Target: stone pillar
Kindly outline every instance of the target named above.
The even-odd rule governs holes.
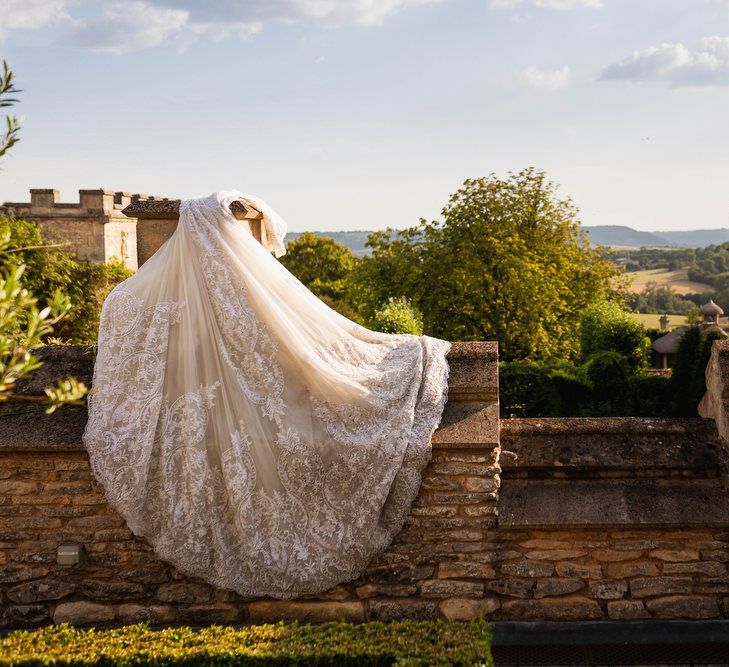
[[[707,390],[698,407],[698,412],[702,417],[714,419],[717,429],[726,449],[729,445],[729,340],[718,340],[713,343],[710,359],[705,372]]]
[[[149,259],[174,232],[179,220],[179,208],[180,200],[146,198],[142,196],[132,196],[132,201],[122,212],[128,216],[137,219],[137,236],[136,240],[138,263],[139,267]],[[262,243],[266,241],[265,230],[262,224],[262,214],[251,207],[245,206],[240,202],[232,202],[231,211],[237,219],[242,221],[257,240]]]

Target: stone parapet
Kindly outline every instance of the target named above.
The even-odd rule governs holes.
[[[21,405],[5,405],[0,414],[0,627],[38,626],[52,621],[102,625],[148,620],[154,623],[205,623],[260,622],[285,618],[311,621],[410,618],[464,618],[493,613],[500,607],[499,596],[484,584],[496,577],[493,536],[496,524],[500,467],[497,393],[497,349],[495,344],[455,343],[449,355],[451,384],[442,426],[433,438],[433,457],[423,474],[421,489],[404,528],[387,551],[369,565],[364,575],[322,594],[292,601],[250,600],[185,577],[155,557],[146,541],[133,535],[120,516],[109,507],[92,473],[81,440],[86,417],[84,408],[62,409],[50,417]],[[43,349],[44,366],[21,389],[30,394],[41,394],[43,386],[72,373],[90,383],[93,349],[65,347]],[[88,555],[84,565],[67,567],[56,564],[56,548],[63,543],[83,544]]]
[[[424,471],[420,491],[404,527],[390,546],[359,578],[321,594],[289,601],[247,599],[187,578],[155,556],[147,543],[133,534],[109,506],[91,472],[80,440],[86,416],[83,409],[64,409],[50,416],[16,405],[4,405],[0,414],[0,626],[38,626],[49,622],[106,625],[147,620],[154,624],[240,623],[298,619],[304,621],[428,618],[467,619],[482,615],[495,621],[618,622],[653,619],[729,619],[729,537],[721,473],[721,441],[712,421],[704,419],[530,419],[497,421],[497,351],[494,344],[457,343],[450,352],[449,399],[440,429],[434,434],[432,459]],[[89,382],[93,351],[87,348],[49,348],[43,352],[46,363],[24,390],[39,394],[45,384],[72,373]],[[83,565],[66,567],[56,564],[55,551],[60,543],[84,544],[88,555]]]
[[[133,197],[131,202],[123,210],[124,214],[137,220],[137,242],[138,260],[139,266],[149,259],[174,232],[178,224],[180,199],[159,199],[139,195]],[[230,204],[230,209],[234,216],[243,223],[251,234],[260,242],[266,243],[266,233],[265,228],[262,224],[262,216],[261,212],[239,201],[235,201]]]

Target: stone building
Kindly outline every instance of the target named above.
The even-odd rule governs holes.
[[[20,203],[6,202],[0,206],[0,214],[10,215],[41,224],[50,237],[68,241],[79,259],[107,263],[114,260],[121,260],[127,268],[135,270],[149,258],[175,230],[178,218],[179,200],[101,189],[79,191],[79,203],[60,203],[58,189],[30,189],[30,202]],[[247,225],[250,232],[261,242],[265,242],[265,231],[262,226],[260,211],[234,203],[231,207],[233,214]]]
[[[656,367],[662,369],[672,368],[680,343],[689,327],[685,325],[676,328],[654,341],[652,345],[656,358]],[[729,333],[729,318],[723,317],[724,310],[711,299],[698,310],[702,316],[700,324],[703,330],[714,328],[722,332],[726,337]],[[665,314],[661,319],[661,330],[667,329],[668,323],[668,318]]]
[[[30,202],[5,202],[0,208],[0,212],[41,224],[49,236],[69,241],[79,259],[106,263],[115,259],[120,260],[130,269],[138,268],[137,256],[136,219],[127,217],[121,210],[131,203],[133,197],[141,197],[124,192],[116,192],[103,189],[79,190],[79,203],[61,203],[58,189],[30,189]]]

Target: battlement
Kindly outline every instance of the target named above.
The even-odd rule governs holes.
[[[6,202],[0,206],[0,214],[10,215],[28,220],[42,225],[48,238],[69,241],[79,259],[97,262],[121,261],[131,270],[139,267],[137,218],[123,213],[124,209],[140,202],[166,202],[170,200],[138,193],[109,190],[103,188],[78,190],[78,202],[61,202],[59,189],[34,188],[30,190],[30,202]]]
[[[54,217],[73,218],[96,216],[108,216],[107,222],[116,219],[129,219],[121,211],[134,202],[143,201],[167,201],[167,199],[141,194],[133,194],[128,192],[108,190],[103,188],[91,189],[80,189],[77,203],[64,202],[60,201],[60,191],[56,189],[50,189],[32,188],[30,192],[30,202],[6,202],[0,206],[0,211],[25,217],[38,218]]]

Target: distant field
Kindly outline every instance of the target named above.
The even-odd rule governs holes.
[[[701,293],[715,290],[713,287],[707,284],[688,280],[686,268],[674,271],[669,271],[662,269],[653,269],[627,273],[627,277],[632,278],[632,284],[629,289],[631,292],[636,293],[642,292],[648,282],[655,282],[662,286],[671,286],[677,294],[682,294]]]
[[[648,328],[660,328],[660,322],[661,314],[654,314],[632,313],[629,315],[640,322]],[[686,317],[682,315],[669,314],[669,330],[686,323]]]

